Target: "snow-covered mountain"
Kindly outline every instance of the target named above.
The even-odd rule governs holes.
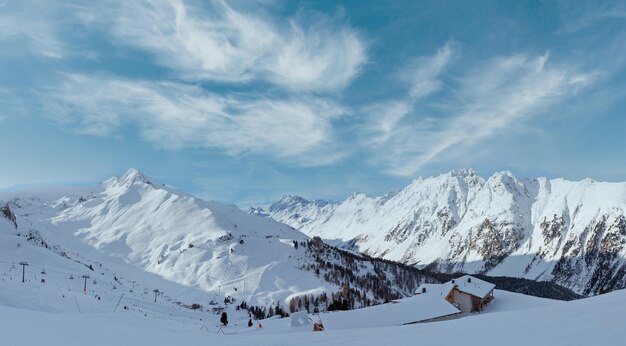
[[[507,172],[497,173],[487,179],[480,177],[471,168],[425,179],[419,178],[400,191],[374,198],[361,194],[354,194],[341,203],[327,203],[309,202],[299,197],[287,196],[271,206],[267,211],[257,209],[257,213],[288,224],[310,236],[319,236],[326,241],[370,255],[449,272],[458,271],[553,281],[583,294],[591,294],[601,289],[608,290],[626,287],[626,183],[607,183],[590,180],[572,181],[561,179],[520,179]]]
[[[255,306],[266,307],[280,305],[285,307],[292,297],[337,293],[345,285],[368,292],[368,304],[374,304],[390,297],[398,297],[412,293],[421,280],[417,276],[397,268],[387,275],[387,264],[372,264],[368,259],[351,257],[336,249],[312,242],[309,237],[287,225],[268,218],[249,214],[234,206],[200,199],[159,183],[134,169],[129,169],[124,175],[112,178],[96,186],[34,190],[0,195],[0,232],[0,236],[41,246],[69,260],[86,265],[104,264],[108,267],[115,263],[117,273],[126,272],[125,279],[132,280],[146,272],[176,285],[168,287],[185,295],[187,299],[222,300],[228,296]],[[365,275],[372,281],[374,268],[380,280],[387,284],[383,289],[373,286],[365,287]],[[184,287],[190,288],[195,297],[190,297]],[[19,261],[8,256],[5,260]],[[25,254],[21,259],[28,259],[29,255]],[[43,267],[45,263],[32,263]]]
[[[352,344],[364,331],[375,330],[364,342],[378,344],[390,338],[397,343],[409,343],[405,333],[421,325],[398,326],[397,313],[414,314],[400,304],[397,298],[411,296],[418,284],[438,281],[442,275],[387,261],[373,259],[348,251],[341,251],[315,238],[310,238],[289,226],[261,216],[250,215],[235,207],[199,199],[158,183],[135,170],[92,187],[52,188],[0,194],[0,285],[0,315],[8,333],[2,335],[0,344],[30,344],[46,342],[69,344],[170,344],[174,343],[205,344],[207,337],[226,344],[285,344],[321,342],[335,345],[339,339]],[[580,326],[597,314],[596,304],[574,305],[568,310],[557,309],[562,303],[497,290],[496,300],[489,305],[498,316],[486,322],[500,321],[504,313],[510,313],[510,320],[529,322],[526,330],[536,329],[538,317],[550,312],[550,319],[566,311],[577,311],[566,325],[573,331],[562,329],[558,340],[568,343],[587,334],[606,341],[615,341],[614,328],[598,329],[595,324],[592,333],[582,333]],[[279,302],[288,312],[309,311],[366,307],[354,313],[336,313],[308,316],[323,321],[328,328],[325,333],[311,333],[311,325],[294,326],[290,319],[269,318],[273,307],[276,316]],[[619,320],[621,296],[601,303],[601,327]],[[446,322],[474,330],[483,324],[473,321],[491,315],[487,311]],[[315,206],[326,212],[333,212],[340,206],[320,201]],[[545,307],[556,307],[532,315],[523,311]],[[219,317],[227,311],[229,324],[224,328]],[[366,308],[384,301],[390,302],[373,310]],[[43,327],[36,333],[29,333],[33,325]],[[498,343],[511,337],[507,330]],[[250,314],[262,320],[249,323]],[[303,206],[306,201],[290,198]],[[498,278],[502,284],[512,279]],[[436,338],[440,331],[433,331],[432,338]]]
[[[263,216],[270,216],[275,219],[287,224],[295,228],[299,228],[303,225],[313,220],[322,219],[329,215],[339,203],[337,202],[322,200],[309,201],[299,196],[286,195],[277,202],[274,203],[266,210],[261,207],[251,207],[247,213]]]
[[[48,242],[79,252],[85,257],[112,257],[181,285],[195,287],[207,292],[219,292],[257,304],[267,305],[302,291],[332,287],[310,273],[295,269],[299,261],[305,261],[304,252],[294,249],[293,242],[306,242],[308,237],[288,226],[270,219],[249,215],[236,207],[202,200],[157,183],[136,170],[132,169],[121,176],[110,179],[95,187],[77,189],[43,198],[34,195],[11,198],[4,206],[5,224],[23,233],[34,231]]]

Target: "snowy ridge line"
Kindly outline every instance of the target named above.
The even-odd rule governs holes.
[[[416,179],[404,189],[378,197],[369,197],[363,194],[354,194],[342,202],[320,205],[297,196],[287,196],[271,206],[267,211],[254,207],[254,212],[288,224],[311,237],[318,236],[334,245],[373,256],[429,268],[433,271],[479,273],[495,276],[506,276],[553,282],[585,295],[622,288],[626,286],[626,183],[604,183],[586,179],[579,181],[540,178],[532,179],[518,178],[509,172],[499,172],[485,180],[470,169],[450,172],[436,177]]]
[[[269,314],[269,308],[285,308],[292,297],[338,293],[346,286],[359,289],[360,297],[366,295],[371,304],[377,304],[389,298],[409,294],[417,282],[400,277],[393,283],[387,282],[386,275],[399,270],[390,264],[380,273],[366,277],[373,265],[362,258],[348,258],[333,248],[326,248],[323,256],[313,256],[308,247],[309,238],[291,227],[265,218],[247,214],[235,207],[202,200],[156,183],[139,172],[131,169],[122,176],[112,178],[99,185],[63,194],[56,190],[52,197],[37,198],[36,191],[29,191],[27,197],[17,193],[10,197],[10,204],[18,219],[19,229],[0,229],[12,236],[30,234],[32,243],[45,250],[54,249],[48,244],[62,244],[63,248],[57,251],[73,261],[79,256],[79,262],[110,265],[114,263],[122,268],[117,277],[131,277],[139,271],[149,273],[162,280],[177,283],[175,290],[183,291],[182,286],[194,291],[185,305],[197,305],[216,309],[245,304],[260,316]],[[349,269],[360,274],[352,279],[363,282],[340,279]],[[323,257],[326,265],[317,274],[314,269]],[[411,274],[405,270],[400,270],[405,277]]]

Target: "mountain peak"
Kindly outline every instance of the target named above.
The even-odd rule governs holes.
[[[452,170],[446,173],[441,174],[436,176],[425,178],[425,179],[421,177],[413,181],[409,186],[413,186],[419,188],[424,182],[428,182],[437,181],[437,182],[447,184],[451,181],[458,181],[456,180],[464,181],[467,183],[478,182],[484,179],[480,176],[479,176],[477,172],[471,168],[465,168],[457,170]]]
[[[334,201],[320,199],[314,200],[308,200],[300,196],[294,195],[284,195],[279,201],[272,204],[269,208],[269,212],[275,212],[281,210],[297,207],[302,207],[313,206],[317,207],[322,208],[328,205],[339,204]]]
[[[247,212],[249,214],[261,216],[265,217],[269,217],[269,213],[262,207],[254,207],[250,206]]]
[[[300,196],[296,195],[285,195],[280,199],[278,203],[285,204],[306,204],[310,202],[306,199]]]
[[[491,178],[491,179],[499,181],[506,180],[517,180],[517,179],[513,174],[513,173],[507,170],[503,170],[505,171],[496,172]]]
[[[453,170],[450,172],[452,176],[467,177],[472,177],[477,175],[477,172],[471,168],[462,168],[464,169],[457,170]]]
[[[124,179],[129,178],[141,177],[145,177],[145,175],[141,172],[135,168],[132,168],[132,167],[128,169],[120,178]]]
[[[446,173],[443,173],[437,176],[433,176],[428,178],[424,178],[420,177],[414,180],[414,182],[419,183],[425,180],[438,179],[442,179],[459,178],[467,180],[478,176],[477,172],[471,168],[465,168],[457,170],[452,170]]]
[[[128,187],[138,183],[150,184],[151,185],[153,184],[153,180],[138,170],[134,168],[129,168],[125,173],[120,176],[114,177],[104,182],[108,185],[114,186],[115,185]]]
[[[140,182],[141,183],[146,183],[151,184],[151,179],[149,178],[144,174],[138,170],[134,168],[129,168],[119,179],[120,182],[126,183],[129,185]]]
[[[295,195],[285,195],[277,202],[271,204],[269,208],[269,212],[272,212],[292,208],[296,206],[304,206],[309,204],[310,202],[302,197]]]

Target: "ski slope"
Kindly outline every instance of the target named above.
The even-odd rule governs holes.
[[[134,169],[130,169],[124,174],[91,187],[45,189],[5,194],[0,206],[7,205],[16,216],[16,228],[8,218],[0,216],[0,235],[10,237],[6,240],[14,246],[33,233],[36,239],[30,241],[40,245],[45,244],[73,260],[92,265],[99,263],[114,264],[117,275],[129,280],[142,281],[146,271],[157,282],[152,286],[168,286],[175,296],[183,295],[192,302],[206,302],[218,296],[220,301],[229,296],[252,305],[267,306],[280,302],[283,306],[289,297],[310,292],[334,291],[339,288],[320,279],[312,273],[298,268],[311,259],[306,256],[304,249],[294,247],[293,242],[306,242],[308,237],[288,226],[267,218],[247,214],[235,206],[199,199],[159,183]],[[30,259],[25,255],[5,258],[11,263]],[[43,268],[46,262],[33,260],[35,265]]]
[[[0,306],[0,324],[3,330],[0,340],[3,345],[155,345],[202,345],[211,344],[234,345],[320,345],[356,344],[363,345],[411,345],[415,344],[442,345],[460,344],[469,345],[624,345],[623,318],[626,314],[626,292],[622,290],[604,295],[571,302],[553,302],[500,291],[496,292],[496,300],[485,312],[447,321],[399,326],[378,326],[364,323],[362,328],[328,330],[324,332],[312,332],[310,326],[290,328],[289,318],[262,320],[263,328],[254,327],[249,328],[241,324],[227,327],[220,334],[218,326],[196,319],[183,320],[171,318],[163,318],[150,314],[146,316],[130,313],[94,312],[90,313],[38,311],[31,309]],[[388,316],[381,314],[375,318],[383,322]],[[0,302],[4,302],[7,297],[2,289]],[[369,320],[373,317],[363,313],[362,317]],[[529,299],[534,306],[525,306]]]
[[[293,240],[307,240],[306,236],[283,224],[245,213],[234,207],[198,199],[157,183],[132,169],[124,175],[111,179],[97,186],[32,192],[4,196],[16,218],[0,216],[0,345],[205,345],[214,343],[228,345],[361,344],[365,345],[425,343],[429,344],[506,345],[624,345],[621,324],[626,313],[626,292],[621,291],[573,302],[559,302],[496,290],[496,298],[481,314],[466,314],[452,320],[422,324],[399,325],[414,318],[412,309],[391,304],[347,312],[328,313],[310,317],[325,322],[328,331],[313,333],[310,325],[292,328],[289,319],[272,318],[260,321],[263,327],[247,327],[248,312],[234,308],[242,300],[257,304],[283,302],[298,294],[338,290],[311,272],[299,268],[308,261],[304,249],[293,246]],[[228,313],[230,324],[220,332],[219,314],[222,310]],[[224,304],[226,294],[236,299],[234,304]],[[21,261],[28,261],[23,283]],[[196,310],[190,308],[193,303],[200,304]]]

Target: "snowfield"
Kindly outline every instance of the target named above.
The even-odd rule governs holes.
[[[459,344],[470,345],[624,345],[623,322],[626,315],[626,291],[619,291],[578,301],[542,304],[532,298],[534,307],[525,307],[528,297],[498,291],[492,306],[495,311],[491,311],[489,306],[485,312],[448,321],[400,326],[376,326],[369,322],[373,316],[365,314],[367,309],[362,310],[363,328],[333,330],[313,333],[310,326],[290,328],[289,318],[260,321],[264,328],[235,326],[224,328],[224,334],[218,332],[218,327],[212,324],[205,330],[206,322],[189,319],[188,321],[124,313],[55,313],[5,307],[0,307],[0,324],[3,330],[1,339],[3,345],[202,345],[210,344],[231,345],[329,345],[347,344],[360,345],[412,345],[416,344],[443,345]],[[376,317],[382,323],[388,316],[382,314]],[[510,309],[523,306],[522,310]],[[359,318],[357,313],[350,318]]]
[[[417,342],[433,345],[446,345],[460,343],[470,345],[624,345],[622,326],[626,312],[626,291],[621,290],[599,296],[571,302],[556,301],[496,290],[495,299],[480,314],[465,314],[447,321],[406,325],[393,325],[414,318],[418,313],[408,309],[396,309],[402,304],[390,304],[346,312],[336,312],[310,316],[311,320],[324,322],[327,331],[313,333],[311,325],[291,328],[289,318],[272,318],[255,322],[252,328],[247,327],[248,315],[227,306],[230,324],[220,332],[218,316],[209,310],[192,310],[177,304],[175,300],[192,296],[208,298],[204,292],[172,282],[124,263],[104,262],[92,271],[84,265],[64,258],[46,249],[26,242],[16,247],[14,236],[2,235],[0,239],[0,345],[203,345],[210,344],[233,345],[330,345],[345,344],[378,345],[384,344],[411,345]],[[28,258],[25,283],[21,282],[22,275],[21,266],[13,264],[13,258]],[[163,292],[154,303],[153,287],[159,287]],[[83,274],[90,275],[85,293]],[[42,269],[35,263],[46,263]]]
[[[402,325],[448,309],[457,310],[444,301],[425,304],[417,303],[420,297],[408,297],[390,303],[357,310],[309,315],[312,321],[324,322],[326,332],[313,332],[311,323],[291,328],[291,319],[274,317],[258,321],[248,328],[248,311],[235,308],[242,301],[258,305],[280,302],[285,308],[289,299],[297,295],[336,291],[340,289],[299,266],[311,264],[310,254],[293,243],[308,240],[307,236],[288,226],[260,216],[246,214],[237,208],[194,198],[157,183],[134,170],[93,187],[24,192],[1,196],[0,212],[0,345],[252,345],[325,345],[348,344],[373,345],[453,344],[480,345],[625,345],[622,327],[626,313],[626,290],[577,301],[561,302],[496,290],[495,299],[480,314],[462,314],[448,321]],[[229,326],[220,329],[219,317],[222,310],[228,314]],[[360,263],[357,270],[374,271],[371,263]],[[234,297],[235,303],[226,304],[224,296]]]

